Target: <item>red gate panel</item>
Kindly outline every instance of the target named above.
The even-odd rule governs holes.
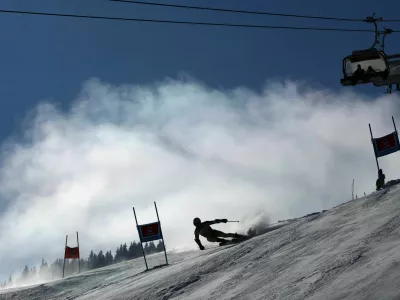
[[[79,251],[79,247],[70,247],[66,246],[65,248],[65,252],[64,259],[78,259],[80,258]]]
[[[160,223],[158,222],[153,222],[155,223],[151,223],[142,225],[138,225],[139,236],[142,243],[160,239],[162,239],[160,227]]]

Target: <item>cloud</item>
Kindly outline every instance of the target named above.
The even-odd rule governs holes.
[[[399,117],[397,106],[400,99],[395,95],[386,95],[376,99],[366,99],[351,92],[342,93],[307,87],[305,83],[289,82],[269,82],[261,93],[241,87],[231,90],[215,90],[191,79],[177,80],[169,79],[150,85],[125,85],[115,86],[93,79],[85,83],[80,94],[67,113],[48,103],[40,104],[25,125],[23,140],[11,139],[3,145],[0,179],[1,196],[5,204],[0,223],[0,259],[3,263],[3,272],[21,268],[27,263],[39,263],[42,257],[50,260],[62,256],[66,233],[70,236],[71,246],[75,243],[75,232],[79,230],[82,253],[85,257],[90,250],[113,249],[122,242],[138,239],[132,208],[135,207],[140,223],[156,221],[153,201],[157,202],[166,242],[169,249],[190,245],[194,248],[192,219],[197,216],[203,219],[226,218],[242,222],[216,225],[218,229],[225,231],[242,231],[261,215],[267,215],[270,222],[327,209],[351,198],[351,182],[354,177],[356,193],[370,192],[375,188],[376,168],[367,124],[371,123],[375,136],[382,136],[392,131],[391,116]],[[400,161],[397,153],[381,159],[381,164],[388,179],[397,178]]]

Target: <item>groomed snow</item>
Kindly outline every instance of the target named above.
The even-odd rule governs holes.
[[[285,226],[237,245],[210,247],[203,251],[169,252],[168,257],[170,265],[145,271],[144,262],[142,258],[91,271],[64,279],[30,287],[0,291],[0,299],[128,299],[203,299],[344,299],[400,299],[400,185],[395,185],[384,191],[375,192],[367,197],[351,201],[319,214],[297,219]],[[149,268],[163,263],[164,253],[148,256]]]

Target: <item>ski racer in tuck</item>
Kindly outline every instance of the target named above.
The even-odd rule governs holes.
[[[218,242],[222,245],[235,240],[236,241],[243,238],[247,238],[246,236],[240,235],[236,233],[226,233],[213,229],[210,225],[221,223],[226,223],[229,221],[226,219],[216,219],[213,221],[209,221],[201,222],[200,218],[196,217],[193,221],[194,226],[196,227],[194,232],[195,236],[195,241],[198,245],[201,251],[205,249],[200,240],[198,235],[201,235],[206,238],[210,242]],[[223,239],[227,237],[235,238],[233,240],[229,240]]]

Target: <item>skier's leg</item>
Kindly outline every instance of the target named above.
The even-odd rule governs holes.
[[[221,243],[228,242],[230,241],[222,238],[217,238],[217,242]]]
[[[219,235],[219,231],[215,230],[213,230],[207,234],[206,239],[210,242],[222,242],[227,240],[225,240],[220,238],[221,236]]]
[[[217,243],[226,242],[230,241],[219,237],[216,235],[211,235],[207,237],[207,241],[212,242],[219,242]]]
[[[237,238],[241,236],[236,233],[225,233],[221,231],[215,230],[215,234],[217,237],[221,237],[226,238],[226,237]]]

